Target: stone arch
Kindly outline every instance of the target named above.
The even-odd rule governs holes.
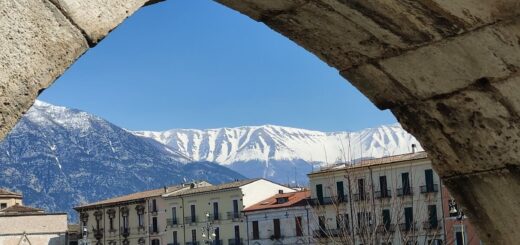
[[[390,109],[405,128],[418,138],[433,160],[434,167],[455,196],[465,206],[485,242],[496,244],[515,244],[520,238],[516,228],[520,222],[519,205],[520,201],[520,148],[518,141],[520,134],[520,79],[518,75],[520,64],[520,24],[518,14],[520,2],[513,0],[478,1],[471,0],[443,1],[392,0],[383,2],[356,0],[347,1],[337,0],[264,0],[220,0],[219,2],[265,24],[303,47],[337,70],[381,109]],[[74,1],[70,0],[18,0],[8,1],[0,6],[0,12],[4,15],[0,27],[0,95],[0,136],[4,136],[32,104],[39,92],[47,87],[90,47],[94,46],[127,17],[141,7],[159,1],[153,0]]]

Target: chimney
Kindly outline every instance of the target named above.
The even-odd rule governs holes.
[[[166,186],[163,187],[164,189],[165,194],[167,191],[167,187]]]
[[[283,194],[285,192],[282,190],[278,190],[278,194]]]
[[[412,153],[415,153],[416,151],[416,144],[413,144],[411,145],[412,149]]]

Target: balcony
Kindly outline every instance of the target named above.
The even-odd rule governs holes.
[[[439,221],[435,220],[431,221],[424,221],[422,225],[424,231],[425,230],[431,231],[434,230],[439,230],[441,228],[439,224]]]
[[[180,243],[176,242],[172,242],[174,243],[167,243],[167,245],[180,245]]]
[[[228,219],[235,221],[239,221],[242,217],[242,214],[239,212],[227,212],[227,215]]]
[[[368,197],[367,193],[355,193],[354,195],[353,193],[352,199],[353,197],[353,201],[364,201],[368,199]]]
[[[404,232],[410,232],[415,231],[417,230],[416,223],[414,222],[412,223],[400,223],[399,225],[399,229]]]
[[[382,225],[378,225],[377,230],[378,233],[391,233],[395,232],[395,224],[380,224]]]
[[[411,187],[409,188],[398,188],[397,191],[397,196],[403,197],[404,196],[413,196],[413,192]]]
[[[380,199],[391,198],[391,190],[386,190],[386,192],[376,191],[374,194],[376,199]]]
[[[368,225],[361,224],[361,227],[356,227],[355,232],[356,230],[356,234],[372,234],[373,232],[373,225],[368,224]]]
[[[167,222],[167,226],[171,227],[175,227],[178,226],[178,222],[176,218],[175,219],[171,218],[170,218],[166,220]]]
[[[158,210],[156,209],[154,209],[150,211],[151,215],[153,216],[157,216],[158,214]]]
[[[231,245],[244,245],[243,241],[244,240],[240,238],[237,238],[233,239],[228,239],[228,244]]]
[[[121,227],[120,230],[121,235],[124,237],[128,237],[130,234],[130,227]]]
[[[198,221],[198,217],[196,216],[189,216],[184,218],[184,223],[187,224],[192,225],[196,225],[196,224]]]
[[[146,233],[146,229],[144,225],[140,225],[137,227],[137,231],[140,235],[142,233]]]
[[[194,241],[190,242],[186,242],[186,245],[199,245],[199,242],[197,241]]]
[[[97,239],[95,240],[100,240],[102,239],[104,234],[104,230],[103,228],[99,228],[99,229],[94,228],[93,230],[94,236]]]
[[[420,186],[420,192],[423,193],[437,193],[439,191],[439,187],[438,184],[434,184],[432,185],[426,185]]]
[[[209,216],[209,220],[212,221],[217,221],[222,220],[222,216],[221,218],[222,215],[219,213],[210,213]]]

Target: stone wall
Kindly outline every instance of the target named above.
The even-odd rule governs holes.
[[[414,134],[433,158],[434,166],[454,195],[467,209],[484,240],[491,244],[515,244],[520,235],[515,229],[520,224],[520,182],[519,129],[520,87],[518,72],[520,65],[520,21],[518,17],[520,2],[513,0],[463,0],[457,1],[435,0],[285,0],[219,0],[224,4],[266,24],[316,55],[329,65],[334,67],[381,109],[390,109],[407,130]],[[0,6],[0,136],[4,136],[30,106],[39,92],[47,87],[83,53],[98,42],[114,28],[140,7],[155,1],[139,0],[90,0],[10,0]]]

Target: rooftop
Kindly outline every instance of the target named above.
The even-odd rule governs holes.
[[[406,161],[423,159],[427,159],[429,157],[425,151],[420,151],[422,152],[410,153],[404,154],[384,157],[380,158],[366,159],[361,160],[351,164],[342,163],[332,166],[328,167],[324,167],[317,171],[312,172],[310,175],[319,173],[324,172],[334,171],[348,168],[350,169],[366,167],[382,165],[387,164],[397,163]]]
[[[22,194],[14,192],[9,191],[5,189],[0,188],[0,198],[4,197],[17,198],[22,198]]]
[[[169,192],[166,194],[162,196],[166,197],[172,197],[177,196],[194,194],[199,193],[216,191],[232,189],[240,187],[262,179],[253,179],[239,180],[218,185],[214,185],[206,186],[191,188],[186,188],[176,191]]]
[[[298,206],[303,206],[307,204],[307,200],[306,199],[310,197],[310,193],[309,189],[304,191],[294,192],[287,193],[277,194],[269,198],[255,204],[243,210],[246,212],[256,211],[263,210],[271,209],[284,208]],[[283,199],[283,202],[278,201]]]
[[[0,215],[9,214],[19,214],[38,213],[43,213],[43,210],[41,209],[24,206],[19,204],[16,204],[14,205],[0,210]]]
[[[168,192],[170,192],[185,188],[185,186],[181,185],[178,185],[165,188],[156,189],[140,192],[130,194],[100,201],[75,207],[75,209],[82,208],[86,208],[100,206],[127,202],[139,200],[154,197],[160,196]]]

